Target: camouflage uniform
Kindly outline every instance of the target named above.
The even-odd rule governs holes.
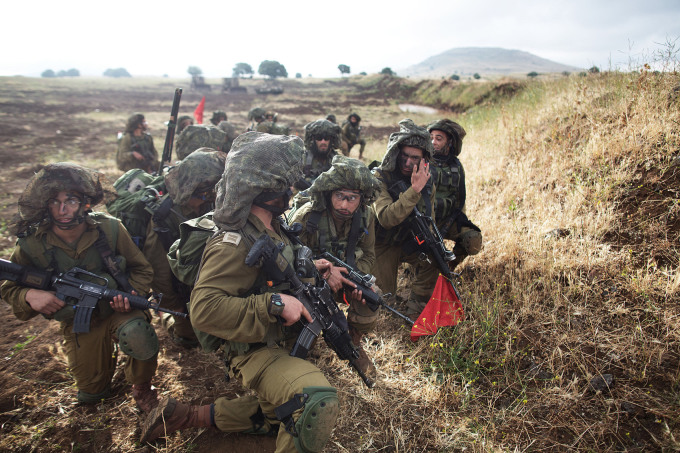
[[[18,264],[62,273],[76,266],[106,278],[111,288],[124,290],[111,275],[95,242],[104,234],[108,246],[118,260],[118,269],[129,277],[128,283],[140,294],[147,294],[154,272],[119,221],[104,214],[89,212],[89,205],[96,205],[114,192],[103,183],[100,174],[74,164],[58,163],[46,166],[32,178],[19,201],[19,218],[16,223],[17,244],[9,260]],[[140,355],[133,353],[125,365],[126,380],[135,386],[146,385],[150,393],[150,381],[156,372],[158,344],[148,313],[137,310],[126,312],[113,311],[107,301],[100,300],[94,310],[88,333],[73,334],[73,309],[67,305],[51,317],[59,321],[69,368],[78,389],[78,400],[84,403],[96,403],[109,395],[111,382],[116,366],[116,348],[113,343],[118,341],[120,332],[145,332],[149,342],[139,347]],[[55,234],[47,206],[48,201],[61,191],[73,191],[84,196],[80,213],[86,228],[73,247],[68,245]],[[27,302],[26,297],[30,289],[6,280],[0,289],[2,299],[12,306],[13,313],[21,320],[27,320],[39,314]],[[124,352],[129,349],[121,347]]]
[[[138,113],[131,116],[128,120],[126,127],[125,133],[119,141],[116,158],[118,169],[124,172],[136,168],[140,168],[151,174],[159,168],[159,159],[158,154],[153,144],[153,140],[150,134],[142,132],[141,136],[135,136],[134,132],[140,121],[144,121],[144,116]],[[134,150],[143,156],[142,160],[136,159],[133,154]]]
[[[169,420],[168,424],[173,430],[213,424],[224,432],[265,432],[279,423],[273,410],[301,393],[316,394],[322,390],[327,395],[335,392],[319,369],[309,362],[289,355],[289,351],[282,343],[287,337],[276,317],[268,313],[273,290],[267,286],[266,278],[257,267],[247,267],[244,260],[256,238],[265,233],[278,243],[284,244],[283,255],[289,260],[293,259],[292,249],[286,236],[281,234],[276,219],[272,223],[273,231],[267,228],[250,210],[257,196],[267,191],[284,193],[301,176],[303,150],[302,143],[298,137],[281,137],[252,132],[238,136],[227,158],[224,175],[218,184],[218,196],[213,219],[221,229],[220,234],[208,241],[203,256],[201,269],[191,297],[190,310],[192,323],[197,329],[221,338],[229,374],[257,394],[232,399],[218,398],[212,405],[199,407],[178,404],[162,411],[164,403],[150,415],[145,424],[142,441],[163,434],[162,420]],[[277,452],[295,452],[297,443],[315,441],[319,447],[307,451],[319,451],[329,436],[337,414],[337,398],[330,398],[318,415],[326,423],[320,432],[318,427],[306,430],[294,439],[281,424],[278,430]],[[198,413],[185,422],[184,413]],[[292,417],[296,420],[304,410],[297,410]]]
[[[251,109],[248,114],[248,118],[251,122],[250,126],[248,127],[247,131],[256,131],[259,123],[265,121],[265,117],[266,111],[260,107],[256,107]]]
[[[360,116],[356,113],[351,113],[343,123],[342,128],[342,136],[341,151],[345,156],[349,156],[352,148],[356,144],[360,145],[359,156],[360,160],[363,156],[366,144],[366,141],[360,137],[361,129],[359,124],[361,120]],[[350,121],[353,116],[357,121],[355,125]]]
[[[444,154],[435,152],[433,157],[431,170],[433,179],[437,188],[435,209],[438,227],[443,237],[455,241],[454,251],[456,258],[449,266],[453,269],[468,256],[477,254],[481,250],[482,242],[481,230],[469,220],[465,212],[466,191],[465,184],[465,173],[462,164],[458,158],[462,148],[462,141],[466,134],[465,130],[458,124],[448,119],[443,119],[431,123],[427,128],[429,132],[436,130],[446,133],[448,140],[448,152]]]
[[[339,126],[327,120],[321,119],[308,123],[304,128],[305,132],[304,143],[307,151],[303,168],[304,180],[311,185],[316,178],[322,173],[330,169],[333,157],[337,155],[336,149],[340,146],[340,130]],[[320,152],[317,147],[315,140],[324,136],[330,137],[328,150],[324,153]]]
[[[214,126],[206,125],[191,125],[186,127],[184,131],[177,138],[175,147],[177,160],[181,160],[185,158],[194,151],[200,148],[208,148],[218,151],[227,151],[228,136],[224,131]]]
[[[407,119],[400,122],[400,131],[390,135],[386,153],[380,166],[375,172],[381,183],[381,193],[373,205],[378,221],[376,229],[376,264],[374,271],[377,285],[385,292],[396,294],[398,269],[401,262],[410,264],[415,273],[415,280],[411,288],[408,304],[409,314],[420,313],[431,296],[438,276],[438,270],[434,265],[419,259],[419,252],[410,251],[411,232],[407,220],[416,205],[423,214],[430,213],[435,199],[435,188],[432,184],[432,178],[419,194],[411,186],[411,179],[401,175],[398,162],[401,146],[412,146],[423,150],[423,160],[429,160],[433,151],[428,132]],[[396,186],[402,180],[408,188],[403,192],[396,191]]]
[[[222,147],[222,151],[227,152],[231,149],[232,144],[234,140],[239,134],[237,131],[235,126],[229,122],[225,120],[220,122],[217,127],[226,134],[226,138],[224,146]]]

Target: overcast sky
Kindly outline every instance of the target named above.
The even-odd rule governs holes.
[[[38,76],[44,69],[65,70],[76,67],[83,76],[99,76],[108,68],[125,68],[134,76],[156,76],[187,77],[187,66],[198,66],[207,77],[229,77],[236,62],[247,62],[256,72],[261,60],[277,60],[285,66],[291,78],[297,73],[318,77],[339,76],[338,64],[350,65],[352,74],[377,72],[387,66],[396,71],[452,48],[461,47],[496,47],[521,50],[561,63],[583,68],[591,67],[628,69],[630,60],[639,65],[650,60],[655,52],[668,49],[668,40],[680,48],[680,0],[582,0],[562,1],[540,0],[511,1],[503,0],[419,0],[414,2],[393,0],[333,1],[281,0],[237,1],[117,0],[103,3],[90,0],[17,0],[3,3],[3,22],[0,32],[3,44],[0,75]]]

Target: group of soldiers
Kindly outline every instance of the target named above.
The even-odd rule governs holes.
[[[343,149],[343,128],[326,118],[307,123],[304,138],[252,130],[233,137],[228,151],[200,145],[153,179],[144,189],[157,207],[143,233],[131,235],[122,224],[131,219],[91,211],[94,205],[115,201],[116,192],[99,172],[71,163],[48,164],[33,177],[19,200],[19,215],[13,229],[18,238],[11,262],[61,273],[76,267],[106,278],[110,287],[134,294],[163,293],[160,305],[177,313],[162,320],[174,340],[184,346],[220,350],[230,375],[255,394],[232,399],[220,398],[208,405],[194,407],[169,396],[160,400],[151,382],[156,370],[159,345],[149,312],[131,308],[128,297],[120,295],[96,305],[88,333],[73,333],[74,308],[48,289],[37,289],[7,280],[0,289],[2,296],[22,321],[40,314],[60,321],[70,371],[78,389],[78,402],[97,403],[109,395],[118,349],[127,355],[125,373],[138,408],[146,414],[141,441],[150,441],[174,431],[195,427],[215,427],[221,431],[277,435],[277,451],[321,452],[332,431],[339,411],[337,391],[313,363],[290,355],[290,342],[300,332],[300,320],[313,321],[309,311],[282,282],[273,281],[263,268],[244,264],[256,240],[266,234],[289,263],[296,263],[296,250],[303,244],[313,251],[315,273],[328,284],[338,302],[347,303],[348,332],[359,354],[357,366],[365,374],[376,376],[375,367],[363,348],[363,337],[375,327],[378,313],[368,308],[361,292],[347,276],[347,269],[320,257],[326,251],[365,274],[373,274],[382,293],[396,293],[399,264],[408,263],[414,279],[406,304],[408,317],[417,318],[431,295],[439,271],[412,248],[408,219],[415,208],[435,219],[444,237],[455,241],[453,267],[481,250],[482,234],[465,214],[465,175],[459,157],[465,132],[459,124],[444,118],[424,128],[407,119],[399,122],[399,131],[391,133],[384,158],[372,170]],[[130,116],[122,142],[132,150],[116,155],[121,169],[138,179],[135,168],[153,174],[159,157],[148,149],[143,114]],[[359,116],[352,113],[347,122],[358,128]],[[226,121],[226,114],[213,116],[218,126]],[[188,123],[178,137],[178,151],[182,137],[192,125]],[[294,238],[289,234],[296,222],[300,224]],[[356,132],[354,144],[365,146]]]

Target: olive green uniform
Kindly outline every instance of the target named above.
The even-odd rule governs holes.
[[[341,225],[340,229],[336,229],[336,225],[327,209],[321,213],[318,228],[328,233],[324,235],[324,244],[319,244],[320,234],[309,232],[306,227],[312,210],[312,203],[307,203],[294,213],[291,223],[297,222],[303,225],[303,229],[299,237],[303,243],[311,249],[317,257],[324,249],[340,259],[346,262],[346,250],[351,228],[352,218],[348,219]],[[360,272],[370,274],[375,262],[375,218],[369,206],[364,217],[365,228],[360,235],[356,245],[356,266]],[[351,303],[348,312],[348,323],[360,332],[365,333],[372,329],[377,319],[377,311],[373,311],[364,304],[358,303]]]
[[[159,161],[158,154],[154,146],[152,136],[147,133],[142,133],[140,137],[135,136],[130,133],[126,133],[119,141],[116,159],[117,163],[118,169],[122,171],[126,171],[136,168],[140,168],[149,173],[155,172],[159,166]],[[143,156],[143,160],[136,159],[132,153],[134,150]]]
[[[247,388],[255,391],[257,396],[246,396],[230,400],[224,397],[217,399],[214,404],[214,423],[220,430],[228,432],[242,432],[252,428],[253,424],[250,417],[256,414],[260,407],[268,425],[275,421],[274,409],[299,394],[306,388],[316,386],[331,387],[327,380],[319,369],[305,360],[289,356],[289,350],[282,346],[281,342],[286,339],[280,323],[267,312],[272,293],[267,291],[265,278],[257,268],[245,266],[245,259],[255,239],[265,232],[276,242],[282,242],[287,245],[282,253],[288,260],[292,260],[292,251],[288,239],[280,233],[277,221],[271,222],[276,231],[268,230],[259,218],[250,213],[245,227],[237,232],[221,233],[209,240],[206,246],[198,279],[192,292],[190,305],[191,321],[195,328],[225,340],[222,347],[229,365],[229,374],[238,379]],[[294,439],[281,425],[278,432],[276,452],[295,452]]]
[[[115,254],[125,260],[120,266],[123,271],[128,270],[130,284],[141,294],[147,294],[153,275],[152,269],[119,221],[103,214],[90,214],[86,217],[87,229],[73,247],[65,243],[45,223],[26,238],[19,239],[10,260],[15,263],[42,269],[54,266],[56,271],[63,272],[78,267],[108,278],[110,285],[115,285],[115,280],[109,275],[94,244],[99,236],[98,223],[109,222],[108,228],[117,230],[117,239],[111,247]],[[137,310],[125,313],[111,310],[106,301],[100,301],[93,314],[89,333],[72,334],[72,320],[62,321],[60,328],[62,334],[70,372],[73,376],[79,391],[95,395],[107,391],[114,373],[116,364],[116,351],[114,344],[119,327],[132,319],[138,318],[147,321],[149,315]],[[39,314],[30,307],[26,301],[27,288],[7,280],[1,287],[1,298],[11,305],[14,315],[21,320],[27,320]],[[125,375],[128,382],[138,384],[149,382],[156,372],[157,356],[148,360],[144,361],[129,357],[125,367]],[[37,248],[42,248],[43,254],[36,252]]]
[[[365,149],[366,143],[364,139],[360,137],[360,126],[357,124],[352,124],[349,120],[343,124],[342,129],[342,139],[341,148],[342,152],[345,156],[349,156],[352,148],[354,145],[359,144],[360,146],[359,152],[362,157]]]
[[[399,195],[398,199],[394,200],[388,190],[389,186],[386,178],[399,178],[400,176],[393,177],[395,172],[375,172],[376,177],[380,180],[382,189],[373,206],[377,219],[375,252],[376,256],[376,264],[374,271],[377,285],[385,292],[396,294],[398,269],[401,262],[405,262],[411,265],[416,275],[411,291],[409,306],[411,313],[419,310],[411,301],[416,300],[418,306],[422,309],[431,296],[439,273],[435,266],[419,259],[419,252],[406,254],[401,246],[411,238],[410,230],[404,223],[417,205],[421,212],[427,212],[423,198],[421,193],[417,193],[410,185],[410,178],[407,182],[408,189]],[[434,186],[431,190],[430,202],[434,204]]]

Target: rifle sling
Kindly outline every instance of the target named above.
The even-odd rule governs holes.
[[[105,233],[101,227],[97,224],[97,228],[99,235],[94,244],[100,255],[105,266],[110,274],[115,280],[124,292],[130,293],[134,289],[129,282],[126,275],[120,269],[109,244]]]

